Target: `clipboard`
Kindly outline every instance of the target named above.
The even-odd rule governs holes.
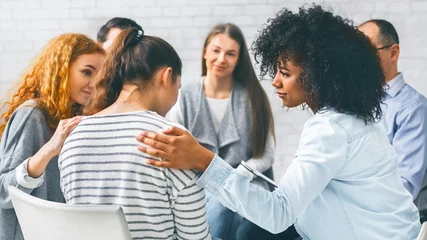
[[[256,176],[261,178],[276,188],[278,188],[278,185],[273,181],[269,178],[264,175],[258,171],[254,169],[251,168],[246,162],[242,160],[241,163],[242,166],[247,170]]]

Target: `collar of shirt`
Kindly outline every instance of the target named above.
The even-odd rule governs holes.
[[[385,89],[387,94],[392,97],[395,97],[397,94],[406,84],[404,80],[403,75],[404,74],[400,73],[399,74],[387,83]]]

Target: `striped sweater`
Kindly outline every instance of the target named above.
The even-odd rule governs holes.
[[[204,190],[197,185],[197,172],[193,170],[162,169],[146,164],[145,159],[155,159],[137,150],[138,143],[135,136],[144,130],[157,132],[174,124],[153,112],[147,111],[139,111],[127,113],[103,115],[87,117],[71,132],[66,141],[60,154],[58,163],[61,177],[61,188],[67,203],[76,204],[96,204],[107,205],[116,204],[122,206],[133,239],[211,239],[206,221],[205,198]]]

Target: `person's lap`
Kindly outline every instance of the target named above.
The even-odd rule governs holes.
[[[293,225],[283,232],[277,234],[273,234],[251,222],[246,219],[243,219],[242,223],[240,225],[237,230],[236,235],[236,240],[261,240],[259,239],[266,240],[294,240],[299,238],[299,236],[295,229]]]
[[[210,230],[211,236],[215,238],[219,238],[223,240],[234,240],[236,235],[237,228],[240,224],[243,218],[239,214],[232,211],[225,207],[217,200],[213,197],[207,192],[206,193],[207,201],[206,205],[207,211],[207,217],[208,225],[210,226]]]
[[[225,207],[207,192],[206,193],[207,201],[206,205],[207,211],[207,220],[210,227],[211,236],[215,239],[230,240],[257,240],[261,239],[270,240],[296,240],[299,236],[294,227],[292,226],[283,232],[278,234],[272,234],[246,219],[243,219],[239,214],[232,211]]]

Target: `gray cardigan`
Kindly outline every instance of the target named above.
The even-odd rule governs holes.
[[[238,166],[242,160],[246,161],[253,157],[252,142],[252,120],[249,97],[241,84],[237,82],[234,82],[231,98],[231,104],[228,105],[224,116],[220,124],[218,134],[216,131],[211,116],[206,98],[203,91],[203,81],[196,81],[181,88],[179,104],[183,114],[184,125],[200,143],[203,146],[218,155],[234,168]],[[255,179],[254,182],[268,189],[267,184],[260,179]],[[274,175],[271,168],[263,173],[272,179]]]
[[[0,147],[0,240],[23,239],[22,233],[8,193],[8,186],[14,186],[36,197],[50,201],[61,202],[65,202],[60,188],[59,181],[59,171],[57,165],[57,157],[51,160],[42,176],[38,178],[32,178],[28,176],[27,169],[28,159],[36,153],[52,136],[52,131],[48,126],[47,121],[41,110],[37,108],[35,100],[30,100],[21,105],[12,115],[8,122],[2,137]]]

